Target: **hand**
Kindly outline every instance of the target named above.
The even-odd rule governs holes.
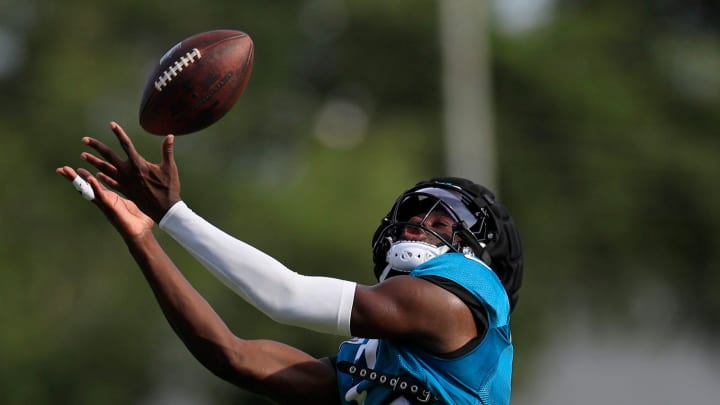
[[[152,232],[154,224],[153,220],[142,212],[132,201],[123,198],[116,193],[104,187],[85,169],[78,169],[79,175],[84,179],[89,182],[94,191],[95,197],[92,201],[101,209],[108,219],[118,231],[126,240],[143,236],[148,232]],[[67,179],[72,182],[78,174],[75,170],[65,165],[64,167],[56,169],[56,172]]]
[[[112,122],[110,126],[127,156],[128,160],[123,160],[110,148],[95,138],[87,137],[83,138],[83,142],[97,151],[105,160],[86,152],[82,153],[81,157],[100,171],[97,175],[99,179],[131,200],[145,213],[151,217],[155,222],[159,222],[168,210],[180,200],[180,184],[178,172],[173,156],[174,136],[170,134],[163,139],[162,148],[162,161],[158,164],[150,163],[137,152],[130,138],[119,124]]]

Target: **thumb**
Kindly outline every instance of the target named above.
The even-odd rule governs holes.
[[[174,135],[170,134],[163,139],[162,148],[162,155],[163,163],[166,164],[174,165]]]

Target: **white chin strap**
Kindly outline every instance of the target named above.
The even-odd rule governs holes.
[[[417,241],[399,241],[393,243],[387,253],[386,258],[388,265],[384,270],[379,278],[381,282],[386,278],[391,270],[405,272],[409,272],[419,265],[425,262],[449,251],[449,246],[439,246]]]

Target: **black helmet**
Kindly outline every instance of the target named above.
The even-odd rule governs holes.
[[[511,309],[514,309],[523,277],[523,263],[521,243],[518,231],[507,209],[495,199],[494,194],[486,188],[467,179],[455,177],[439,177],[426,181],[420,182],[399,196],[389,213],[382,220],[372,239],[374,269],[375,275],[379,280],[387,265],[387,254],[393,243],[401,239],[403,229],[407,226],[417,226],[438,238],[453,252],[471,253],[491,267],[501,280],[509,296]],[[440,235],[420,224],[409,222],[410,217],[418,212],[441,207],[456,219],[451,239]]]

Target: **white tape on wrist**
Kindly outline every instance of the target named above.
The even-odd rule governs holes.
[[[86,200],[90,201],[95,198],[94,192],[90,184],[79,176],[77,176],[73,179],[72,183],[75,189],[80,192],[80,193]]]

